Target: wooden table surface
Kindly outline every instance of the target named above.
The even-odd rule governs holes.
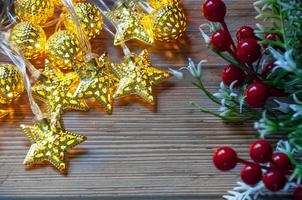
[[[248,145],[254,138],[255,132],[250,122],[244,125],[235,125],[225,124],[218,119],[207,114],[203,114],[190,105],[189,101],[194,101],[213,110],[218,109],[188,81],[179,81],[174,78],[156,88],[158,103],[156,107],[152,107],[134,102],[116,102],[113,115],[107,115],[93,104],[89,112],[69,112],[64,114],[64,120],[67,129],[86,135],[88,140],[70,152],[69,171],[68,176],[62,176],[49,165],[41,165],[27,170],[22,164],[23,160],[30,146],[29,141],[19,128],[19,123],[32,124],[33,116],[28,106],[26,94],[10,108],[11,112],[10,116],[2,120],[0,130],[0,199],[16,199],[23,197],[29,199],[44,197],[52,198],[71,199],[145,200],[149,199],[160,200],[169,200],[218,199],[236,184],[240,168],[227,173],[218,172],[212,165],[211,157],[214,149],[221,145],[230,145],[240,151],[240,156],[247,157]],[[209,89],[215,91],[220,81],[220,73],[223,62],[206,48],[198,30],[198,26],[206,21],[201,15],[201,0],[183,0],[183,6],[187,14],[189,27],[186,35],[179,41],[168,44],[156,43],[152,48],[135,42],[128,44],[132,51],[138,52],[144,48],[149,48],[154,66],[165,68],[178,68],[187,65],[187,58],[190,57],[197,62],[202,59],[207,59],[208,63],[203,70],[204,81]],[[254,18],[255,14],[251,0],[225,0],[228,10],[227,21],[233,34],[240,25],[249,25],[254,26],[255,22]],[[104,51],[108,51],[113,61],[119,62],[123,52],[117,47],[112,47],[112,37],[104,32],[102,37],[93,41],[95,52],[100,53]]]

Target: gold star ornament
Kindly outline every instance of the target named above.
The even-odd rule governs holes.
[[[48,64],[39,80],[35,84],[32,89],[33,91],[33,95],[38,99],[46,103],[47,109],[48,107],[48,112],[53,112],[59,104],[63,110],[75,110],[84,111],[88,110],[88,106],[84,100],[73,97],[73,93],[76,88],[78,83],[79,83],[80,79],[75,72],[70,72],[64,75],[59,69],[52,67],[47,67],[51,64]]]
[[[115,73],[120,80],[117,88],[112,98],[118,98],[131,95],[136,95],[140,97],[149,103],[154,103],[155,99],[153,93],[153,86],[160,83],[171,76],[171,74],[167,72],[153,67],[149,58],[149,54],[147,50],[143,50],[139,55],[133,54],[126,56],[121,64],[113,64],[113,69]]]
[[[154,43],[153,34],[152,28],[153,20],[151,16],[145,14],[143,10],[138,6],[136,4],[133,0],[128,3],[124,2],[119,4],[114,10],[106,13],[107,17],[115,24],[117,30],[115,36],[114,45],[120,45],[125,42],[132,39],[136,39],[151,45]]]
[[[107,113],[111,113],[112,111],[113,98],[112,97],[115,86],[115,80],[111,72],[110,68],[111,66],[107,54],[103,54],[100,58],[94,59],[89,62],[83,63],[77,63],[74,67],[74,69],[77,73],[81,79],[81,80],[75,92],[74,97],[81,99],[93,99],[100,103]]]
[[[33,126],[21,125],[22,130],[27,136],[32,143],[24,161],[24,165],[30,165],[40,163],[44,161],[48,161],[62,173],[67,173],[67,151],[72,148],[86,140],[86,137],[72,132],[66,131],[60,121],[60,112],[61,108],[59,106],[56,111],[49,118],[45,118],[41,120],[35,122]]]

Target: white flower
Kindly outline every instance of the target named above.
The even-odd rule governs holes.
[[[199,27],[199,29],[204,40],[207,45],[210,43],[210,37],[205,33],[203,29],[204,27],[208,27],[211,28],[209,24],[201,24]]]
[[[274,71],[280,68],[285,70],[289,72],[296,72],[301,73],[297,68],[296,64],[293,59],[292,54],[293,50],[292,49],[287,51],[283,54],[282,54],[274,49],[272,48],[268,49],[270,50],[276,60],[274,64],[277,66],[272,70]]]
[[[189,60],[189,64],[186,68],[194,78],[200,78],[201,76],[202,64],[208,62],[205,60],[201,60],[197,66],[195,64],[192,60],[191,58],[187,59]]]
[[[259,133],[261,138],[265,138],[268,135],[277,131],[278,129],[277,124],[273,121],[269,120],[266,115],[266,112],[263,112],[262,117],[259,121],[255,122],[254,127],[258,132]]]
[[[297,97],[295,93],[293,96],[293,98],[296,104],[290,104],[289,107],[294,113],[292,117],[294,119],[302,116],[302,103]]]
[[[232,191],[228,191],[229,194],[228,195],[224,195],[223,198],[227,200],[249,200],[258,199],[257,197],[262,194],[262,190],[266,189],[262,181],[260,182],[254,186],[250,186],[242,182],[237,182],[238,187],[237,185]]]
[[[170,68],[169,67],[169,72],[173,74],[173,75],[179,79],[183,79],[184,77],[184,76],[183,72],[180,71],[184,70],[188,70],[189,72],[194,78],[199,79],[201,78],[202,68],[202,64],[206,63],[208,61],[206,60],[201,60],[196,66],[195,64],[191,58],[188,59],[189,63],[187,67],[183,67],[178,70],[177,70]]]
[[[169,72],[174,75],[177,79],[184,79],[184,75],[183,72],[179,71],[181,70],[177,70],[170,68],[169,67]]]
[[[274,99],[274,100],[278,105],[279,106],[272,109],[274,109],[284,113],[288,113],[290,111],[289,106],[289,105],[290,104],[281,102],[278,100]]]

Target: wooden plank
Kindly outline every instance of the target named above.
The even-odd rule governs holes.
[[[25,95],[16,103],[9,108],[11,112],[9,117],[2,120],[0,131],[0,199],[17,199],[21,197],[29,199],[38,199],[42,196],[46,199],[53,199],[59,197],[63,199],[89,199],[116,200],[147,200],[151,199],[164,200],[171,200],[220,199],[223,194],[234,186],[238,178],[239,168],[229,173],[220,173],[212,166],[211,157],[214,148],[220,145],[231,145],[240,152],[240,156],[247,157],[248,145],[253,139],[255,133],[251,124],[239,125],[230,125],[222,123],[219,119],[199,112],[190,105],[190,101],[198,102],[204,106],[214,110],[218,109],[188,81],[179,81],[174,79],[157,87],[158,103],[156,107],[152,107],[129,101],[115,103],[113,115],[107,115],[99,110],[93,103],[90,112],[70,112],[63,115],[67,130],[73,130],[88,137],[88,141],[73,150],[70,156],[69,174],[65,176],[61,175],[49,165],[42,165],[27,169],[21,164],[28,150],[30,143],[20,130],[19,124],[30,124],[33,119]],[[198,31],[198,25],[206,22],[201,16],[201,1],[195,0],[183,0],[183,6],[187,14],[189,26],[187,34],[181,41],[169,44],[157,43],[152,47],[148,47],[152,55],[152,60],[155,66],[164,67],[177,67],[185,66],[190,55],[194,60],[207,59],[210,63],[204,67],[204,80],[207,86],[213,91],[217,90],[222,61],[206,49]],[[228,11],[227,21],[233,34],[239,25],[254,25],[254,14],[252,0],[245,1],[239,0],[226,0]],[[95,52],[100,53],[107,49],[113,61],[119,61],[122,55],[121,49],[112,46],[112,40],[108,34],[104,33],[102,37],[93,41]],[[138,51],[147,47],[139,43],[130,42],[129,47],[133,50]]]

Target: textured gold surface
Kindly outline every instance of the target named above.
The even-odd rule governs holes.
[[[154,28],[153,30],[155,39],[161,41],[169,41],[177,39],[185,32],[187,27],[185,14],[181,8],[177,6],[165,6],[160,9],[155,11],[154,16]]]
[[[79,82],[79,78],[75,72],[71,72],[64,75],[59,69],[51,67],[46,67],[39,80],[34,85],[32,89],[33,91],[33,95],[37,98],[43,101],[46,105],[48,109],[48,112],[52,112],[60,105],[63,110],[78,110],[83,111],[88,110],[88,106],[85,101],[86,100],[81,100],[73,97],[73,93]]]
[[[0,118],[2,118],[9,114],[9,111],[5,110],[0,110]]]
[[[113,112],[112,111],[113,98],[112,97],[115,87],[115,81],[111,73],[110,68],[109,58],[108,58],[107,54],[103,54],[99,59],[93,60],[89,63],[84,63],[76,65],[76,71],[81,78],[80,84],[78,86],[74,95],[80,99],[94,99],[101,104],[104,109],[109,113]]]
[[[148,0],[148,2],[152,8],[153,7],[155,9],[159,9],[168,5],[175,6],[179,4],[180,2],[180,0]]]
[[[31,22],[20,22],[13,27],[11,31],[9,39],[14,46],[16,48],[23,54],[25,58],[30,59],[34,59],[36,58],[44,52],[44,50],[46,42],[46,35],[44,31],[40,26],[35,24]]]
[[[129,40],[134,39],[144,42],[148,44],[153,44],[154,41],[152,29],[149,27],[153,23],[151,18],[144,13],[144,11],[133,2],[127,3],[122,3],[117,6],[114,10],[106,13],[108,17],[115,25],[117,29],[115,36],[114,45],[119,45]]]
[[[59,7],[63,6],[62,0],[53,0],[54,4],[54,5]],[[87,0],[72,0],[73,3],[85,2]]]
[[[162,70],[153,67],[149,58],[149,54],[147,50],[143,50],[139,55],[133,54],[129,57],[125,57],[121,64],[113,64],[113,69],[115,73],[120,80],[119,84],[112,98],[117,98],[134,94],[140,97],[149,103],[155,103],[155,98],[153,92],[153,86],[163,81],[171,76],[171,74]]]
[[[54,5],[53,0],[15,0],[14,3],[15,11],[17,15],[21,21],[30,21],[37,24],[44,24],[47,20],[49,17],[53,16],[54,12]]]
[[[98,8],[94,5],[87,2],[83,3],[79,3],[74,6],[79,20],[81,24],[81,27],[87,37],[90,39],[94,38],[100,35],[101,33],[102,28],[103,24],[103,19],[102,14]],[[77,28],[76,24],[72,19],[71,15],[67,15],[67,17],[65,21],[64,22],[66,29],[73,32],[77,35]]]
[[[69,31],[64,31],[59,31],[53,34],[48,40],[45,47],[45,50],[47,57],[52,64],[57,67],[64,70],[71,69],[74,62],[78,62],[82,59],[83,53],[81,49],[80,48],[80,44],[78,39],[76,35]]]
[[[18,72],[17,67],[11,64],[5,63],[0,63],[0,103],[3,104],[9,104],[16,100],[20,97],[24,90],[24,84],[23,77],[19,71]]]
[[[32,143],[31,147],[26,156],[24,163],[26,165],[30,165],[46,161],[50,162],[54,166],[61,172],[64,173],[67,171],[67,151],[72,148],[86,140],[86,137],[72,132],[66,131],[64,128],[60,118],[60,105],[50,116],[49,118],[45,118],[39,121],[36,121],[33,126],[21,125],[22,130],[23,130],[31,142]]]

